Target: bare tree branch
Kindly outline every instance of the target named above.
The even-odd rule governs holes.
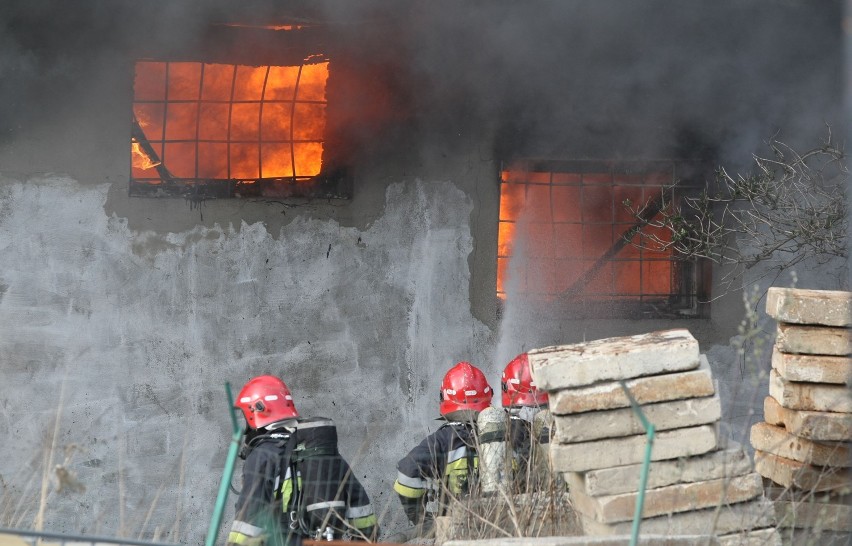
[[[769,273],[785,270],[805,261],[823,264],[834,257],[847,257],[846,238],[848,224],[846,187],[849,181],[849,172],[842,149],[835,145],[829,127],[827,139],[818,146],[802,153],[775,139],[769,141],[770,157],[754,156],[755,168],[751,174],[731,174],[723,166],[717,169],[714,187],[705,189],[699,196],[685,196],[678,200],[671,198],[673,186],[662,189],[662,205],[658,213],[648,220],[645,207],[635,207],[628,200],[623,204],[643,226],[626,243],[653,251],[671,252],[683,259],[707,259],[731,267],[723,282],[729,287],[758,263]]]

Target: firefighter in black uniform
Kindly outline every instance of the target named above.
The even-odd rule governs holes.
[[[513,458],[515,492],[538,488],[549,478],[546,448],[550,440],[550,413],[547,409],[548,399],[547,392],[538,389],[532,377],[527,353],[522,353],[507,364],[501,376],[502,404],[508,416],[507,437],[508,445],[514,451]]]
[[[248,425],[241,455],[244,459],[242,488],[236,507],[235,519],[228,537],[228,545],[283,546],[298,544],[305,538],[332,540],[336,538],[374,539],[378,532],[377,520],[366,492],[338,451],[336,428],[331,420],[324,418],[300,418],[289,390],[282,380],[266,374],[249,380],[239,394],[235,405],[243,412]]]
[[[440,415],[447,422],[410,451],[397,465],[398,475],[393,487],[399,497],[408,519],[415,525],[428,524],[434,517],[442,514],[448,500],[466,495],[475,484],[478,464],[476,429],[476,420],[479,412],[490,406],[493,392],[481,370],[467,362],[459,362],[447,372],[442,382],[440,396]],[[426,511],[428,500],[435,501],[436,513]]]

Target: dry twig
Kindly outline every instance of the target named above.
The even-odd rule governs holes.
[[[730,289],[748,270],[761,263],[766,269],[764,275],[787,270],[803,262],[824,263],[834,258],[847,257],[846,238],[848,224],[846,186],[850,177],[843,150],[834,143],[829,129],[827,138],[821,145],[802,153],[775,139],[768,142],[772,153],[769,157],[754,156],[755,170],[748,175],[731,174],[722,166],[716,172],[715,187],[706,189],[698,196],[673,199],[675,187],[664,188],[659,212],[648,220],[645,214],[648,203],[641,207],[625,201],[624,205],[643,224],[627,243],[652,251],[672,251],[683,259],[707,259],[730,268],[721,284]]]

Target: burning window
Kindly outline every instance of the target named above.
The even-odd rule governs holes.
[[[131,195],[194,195],[204,197],[272,196],[309,195],[323,171],[324,137],[326,122],[326,87],[329,71],[328,60],[313,58],[298,66],[256,66],[194,62],[167,62],[141,61],[136,63],[131,138]]]
[[[677,259],[668,247],[648,248],[647,242],[641,246],[635,231],[641,223],[625,204],[644,209],[647,220],[659,213],[662,192],[667,192],[666,199],[677,199],[682,192],[691,191],[689,182],[680,180],[673,190],[673,182],[678,179],[677,166],[670,163],[619,164],[572,161],[518,164],[502,172],[499,221],[497,295],[504,300],[509,292],[531,300],[582,306],[588,310],[618,308],[620,313],[632,309],[639,313],[652,309],[656,312],[697,313],[698,301],[703,300],[706,277],[700,264]],[[655,234],[665,242],[667,234],[661,231]]]

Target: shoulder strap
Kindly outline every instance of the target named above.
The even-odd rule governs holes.
[[[296,447],[297,443],[297,436],[295,432],[292,432],[288,438],[281,456],[282,468],[292,466],[292,455]]]
[[[296,446],[297,442],[295,431],[289,436],[284,444],[284,448],[279,457],[279,467],[278,472],[281,480],[283,481],[286,474],[287,469],[291,469],[291,479],[294,487],[293,494],[293,498],[295,498],[297,477],[292,459],[292,453]]]

